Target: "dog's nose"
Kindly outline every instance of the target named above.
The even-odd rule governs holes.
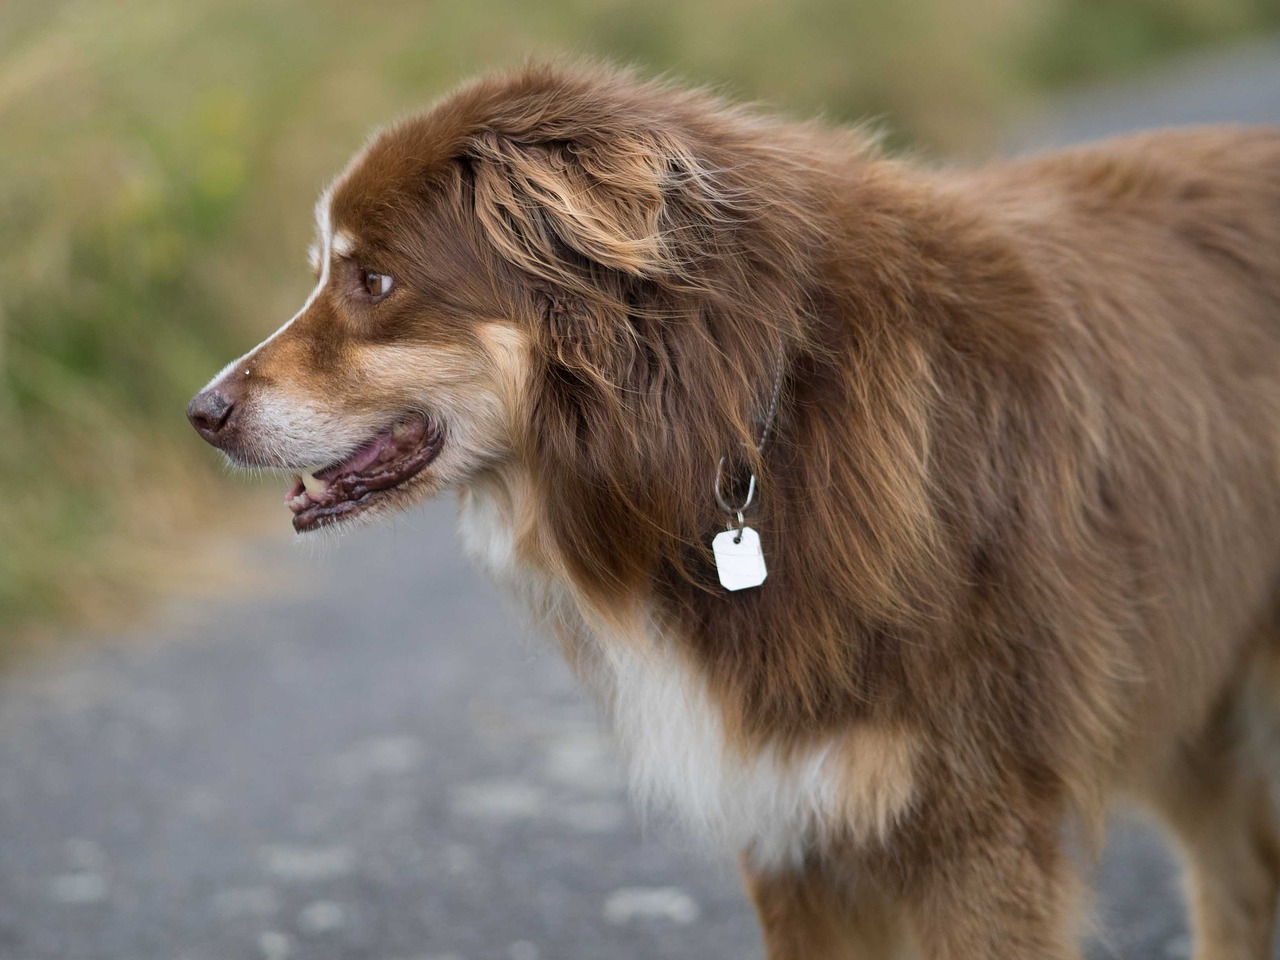
[[[208,442],[217,445],[220,433],[226,426],[236,403],[218,389],[206,389],[197,394],[188,405],[186,412],[188,418],[199,434]]]

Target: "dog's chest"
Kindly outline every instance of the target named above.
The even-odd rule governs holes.
[[[804,751],[784,762],[773,748],[744,750],[727,739],[723,716],[701,676],[667,648],[662,637],[651,637],[644,643],[616,644],[605,649],[613,730],[627,760],[633,796],[645,807],[669,811],[696,836],[735,851],[747,851],[759,867],[797,861],[828,821],[837,793],[831,770],[829,747]]]
[[[685,664],[663,637],[652,635],[636,638],[592,637],[592,668],[583,679],[607,708],[608,719],[626,760],[633,796],[644,806],[670,811],[697,836],[735,850],[749,850],[754,861],[763,865],[796,860],[839,803],[830,748],[803,751],[783,762],[772,749],[748,753],[729,746],[721,712],[696,670]],[[466,551],[493,577],[542,608],[556,611],[562,616],[577,617],[565,587],[522,567],[517,559],[508,513],[493,500],[468,492],[461,503],[460,530]]]

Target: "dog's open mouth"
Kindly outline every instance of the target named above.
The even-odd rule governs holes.
[[[372,506],[389,491],[418,474],[438,455],[443,444],[443,429],[425,415],[399,422],[378,434],[344,460],[312,473],[302,473],[284,499],[293,514],[293,527],[299,532],[320,528],[348,519]]]

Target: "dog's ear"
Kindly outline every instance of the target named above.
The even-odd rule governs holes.
[[[589,280],[593,266],[635,277],[652,277],[668,270],[670,262],[663,235],[665,197],[664,182],[669,170],[668,152],[648,138],[626,137],[602,145],[566,140],[527,142],[488,131],[473,139],[469,152],[473,165],[476,213],[499,253],[526,272],[572,289]]]
[[[606,142],[583,139],[525,139],[489,131],[474,137],[467,151],[477,218],[497,253],[528,276],[541,288],[544,322],[540,330],[549,361],[576,382],[611,391],[635,389],[642,342],[665,283],[690,283],[690,269],[677,247],[687,245],[711,206],[703,178],[689,175],[698,167],[691,156],[652,132],[619,133]]]

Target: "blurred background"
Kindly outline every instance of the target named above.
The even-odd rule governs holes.
[[[212,374],[290,317],[313,285],[305,261],[314,198],[374,127],[424,104],[476,72],[567,53],[634,64],[798,116],[878,123],[896,148],[939,161],[1033,148],[1158,123],[1221,120],[1280,121],[1280,6],[1273,0],[666,0],[308,3],[292,0],[0,0],[0,837],[0,960],[319,960],[439,960],[759,956],[755,926],[733,875],[634,819],[612,753],[553,651],[528,638],[452,546],[451,504],[437,503],[384,529],[350,536],[328,557],[294,549],[279,486],[231,477],[184,421],[185,402]],[[1179,960],[1190,953],[1172,861],[1148,831],[1122,826],[1094,878],[1102,892],[1093,955]]]
[[[313,199],[373,127],[427,102],[478,71],[566,53],[608,58],[707,84],[798,116],[822,115],[836,122],[875,118],[897,143],[936,156],[979,152],[1053,90],[1141,72],[1170,57],[1280,28],[1280,6],[1273,0],[707,0],[612,0],[379,2],[360,5],[290,0],[0,0],[0,637],[54,618],[116,615],[174,577],[213,575],[196,545],[210,532],[253,526],[270,495],[224,479],[181,416],[185,401],[213,372],[291,315],[310,287],[304,256]]]

